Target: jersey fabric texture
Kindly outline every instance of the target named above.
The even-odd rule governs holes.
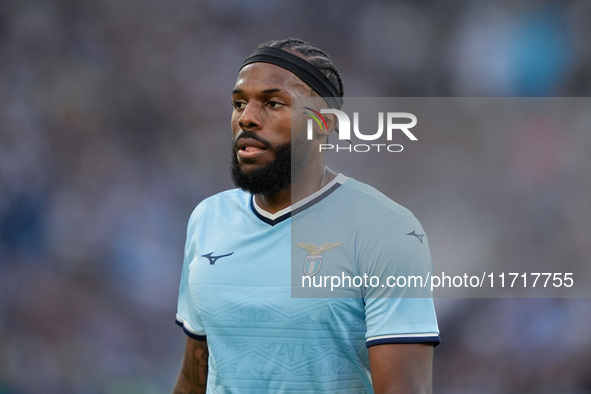
[[[362,285],[342,288],[331,297],[330,289],[302,285],[302,280],[322,278],[327,275],[351,277],[363,275],[384,277],[388,275],[425,275],[433,268],[427,238],[418,220],[405,208],[395,203],[373,188],[339,174],[334,180],[309,197],[275,214],[271,214],[259,208],[250,194],[237,189],[216,194],[199,204],[190,218],[180,288],[176,321],[191,338],[207,340],[209,351],[208,393],[373,393],[369,368],[368,347],[388,343],[439,343],[439,333],[432,297],[410,298],[399,292],[399,297],[382,297],[383,288]]]

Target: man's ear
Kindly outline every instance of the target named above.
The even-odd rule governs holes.
[[[322,114],[328,128],[328,130],[324,130],[324,128],[320,131],[319,135],[322,137],[327,137],[335,131],[337,124],[338,126],[338,121],[336,116],[337,115],[329,113],[325,113],[327,114]]]

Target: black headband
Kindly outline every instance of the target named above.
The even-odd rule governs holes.
[[[297,76],[327,101],[332,108],[340,109],[344,101],[336,88],[326,76],[319,70],[307,61],[295,55],[278,48],[266,47],[256,51],[253,55],[246,59],[242,65],[241,69],[246,65],[257,62],[269,63],[285,69],[291,72]]]

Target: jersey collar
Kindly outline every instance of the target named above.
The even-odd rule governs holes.
[[[308,208],[317,203],[329,195],[344,183],[349,178],[342,174],[338,174],[333,180],[314,193],[299,201],[291,206],[285,208],[273,214],[266,211],[257,205],[254,198],[254,195],[251,195],[250,204],[255,215],[264,222],[273,226]]]

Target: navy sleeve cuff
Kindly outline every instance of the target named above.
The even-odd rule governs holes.
[[[441,341],[439,335],[434,334],[432,335],[410,336],[402,336],[398,335],[388,336],[387,335],[369,338],[367,339],[366,344],[367,349],[372,346],[384,344],[430,344],[437,347]]]
[[[206,340],[206,335],[203,335],[197,334],[193,332],[188,329],[187,328],[184,323],[177,319],[175,320],[176,324],[183,328],[183,330],[187,336],[188,336],[193,339],[204,341]]]

